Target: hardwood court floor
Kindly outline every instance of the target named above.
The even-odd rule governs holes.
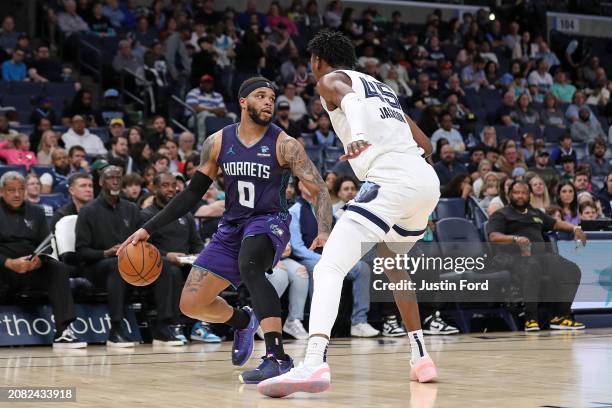
[[[110,407],[261,407],[411,407],[415,408],[440,407],[612,407],[612,329],[595,329],[580,333],[540,332],[536,334],[512,333],[497,333],[462,335],[444,338],[427,336],[427,345],[439,368],[440,380],[437,384],[417,384],[408,382],[409,362],[409,347],[407,339],[334,339],[329,351],[329,359],[332,365],[332,389],[326,393],[314,395],[300,394],[280,400],[269,399],[258,394],[254,386],[241,386],[236,379],[240,371],[232,366],[229,359],[230,342],[217,345],[194,345],[172,349],[141,345],[132,351],[107,350],[104,346],[90,346],[87,350],[55,352],[49,347],[0,348],[0,374],[2,386],[77,386],[77,403],[35,404],[21,403],[15,406]],[[299,360],[303,355],[305,342],[293,341],[285,349]],[[255,367],[263,350],[263,342],[257,341],[254,356],[246,367]]]

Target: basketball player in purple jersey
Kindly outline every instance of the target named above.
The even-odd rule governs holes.
[[[266,354],[257,369],[243,372],[238,379],[243,383],[255,384],[286,372],[293,367],[293,360],[283,351],[280,300],[274,288],[265,275],[279,260],[289,240],[290,217],[285,199],[285,190],[291,172],[301,180],[315,200],[319,234],[312,244],[313,248],[323,246],[332,228],[332,209],[329,194],[317,168],[308,158],[302,145],[271,122],[274,113],[275,91],[270,81],[262,77],[255,77],[245,81],[238,90],[241,110],[241,122],[226,127],[207,138],[202,147],[201,164],[186,189],[178,195],[160,212],[124,242],[118,252],[128,245],[147,240],[152,232],[189,212],[207,191],[219,169],[223,172],[226,190],[225,212],[219,223],[218,230],[194,263],[181,295],[180,308],[183,313],[193,318],[212,323],[226,323],[235,329],[232,363],[239,366],[245,365],[253,352],[254,334],[260,322],[265,337]],[[243,281],[249,290],[254,311],[247,307],[240,309],[229,306],[219,294],[230,285],[237,287]]]

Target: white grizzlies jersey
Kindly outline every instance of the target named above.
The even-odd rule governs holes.
[[[353,170],[358,178],[362,181],[366,179],[368,171],[388,160],[397,161],[397,155],[386,155],[386,153],[406,153],[406,160],[410,160],[413,154],[421,160],[422,149],[419,148],[412,135],[411,129],[406,121],[398,98],[394,91],[387,85],[380,82],[371,76],[352,70],[337,70],[348,75],[352,82],[352,88],[357,95],[363,99],[367,111],[365,140],[372,145],[359,156],[349,161]],[[345,147],[351,142],[350,126],[344,112],[338,107],[332,111],[328,110],[325,100],[321,98],[323,107],[329,114],[333,128]],[[409,162],[400,164],[408,166]],[[392,163],[383,163],[387,165]]]

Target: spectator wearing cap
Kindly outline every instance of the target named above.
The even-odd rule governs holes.
[[[133,166],[133,159],[129,155],[128,139],[126,135],[122,133],[117,133],[119,134],[113,136],[111,140],[111,149],[108,154],[107,159],[109,162],[114,158],[118,158],[122,160],[125,164],[125,170],[124,174],[129,174],[134,171]],[[115,119],[112,121],[118,121],[122,119]],[[117,125],[114,126],[118,127]]]
[[[295,138],[301,138],[301,132],[300,127],[297,123],[290,119],[290,106],[289,102],[284,100],[277,103],[276,112],[275,111],[276,117],[273,123],[278,126],[289,135]]]
[[[584,106],[579,109],[579,119],[572,124],[570,130],[572,139],[575,141],[589,144],[598,138],[605,138],[605,135],[598,120],[594,121],[590,120],[592,114],[589,108]]]
[[[38,164],[38,160],[36,154],[32,151],[30,151],[30,144],[29,137],[24,134],[19,134],[11,140],[6,140],[0,141],[0,159],[4,160],[9,165],[25,165],[28,171],[32,165]]]
[[[111,119],[118,118],[123,119],[124,125],[129,125],[128,114],[119,102],[119,93],[117,89],[110,88],[105,91],[102,105],[96,115],[96,122],[100,127],[105,126],[110,126]]]
[[[464,165],[455,159],[455,151],[449,143],[441,147],[439,153],[440,161],[433,166],[439,178],[441,187],[445,186],[452,179],[459,174],[465,173],[467,176],[467,171]]]
[[[212,78],[215,73],[215,68],[217,64],[216,59],[216,53],[213,44],[213,37],[205,36],[198,39],[198,46],[200,51],[193,55],[191,65],[191,83],[192,87],[197,87],[200,80],[205,76]]]
[[[560,157],[559,161],[562,167],[560,178],[560,182],[573,182],[575,176],[576,170],[576,163],[570,155],[565,155]]]
[[[565,103],[569,103],[571,102],[576,91],[576,87],[568,82],[566,73],[562,69],[558,69],[555,73],[554,82],[551,90],[553,95],[560,101]]]
[[[453,119],[451,113],[447,111],[443,111],[439,117],[440,128],[433,133],[431,140],[433,146],[436,146],[437,141],[444,138],[444,139],[448,140],[451,146],[455,152],[461,152],[465,151],[465,144],[462,136],[453,126]]]
[[[21,50],[15,50],[12,54],[12,59],[2,62],[2,80],[8,82],[21,82],[26,80],[27,67],[24,61],[25,53]]]
[[[37,104],[30,116],[29,123],[34,124],[39,124],[41,119],[45,119],[49,120],[53,124],[57,124],[57,117],[54,110],[52,108],[52,102],[50,98],[45,96],[37,97]]]
[[[125,135],[125,124],[122,118],[114,118],[110,120],[109,126],[109,130],[110,136],[111,138]]]
[[[484,70],[484,60],[481,56],[477,56],[473,59],[472,63],[464,68],[461,73],[461,77],[464,87],[474,89],[477,91],[482,87],[486,87],[488,84]]]
[[[591,175],[594,177],[606,177],[612,169],[609,161],[605,157],[607,147],[604,139],[598,137],[590,147],[590,153],[588,157],[582,161],[590,167]]]
[[[213,90],[214,84],[214,80],[211,75],[205,74],[200,79],[199,87],[193,89],[186,95],[186,103],[197,113],[191,117],[189,122],[191,127],[195,127],[194,121],[197,120],[197,128],[198,138],[201,142],[206,138],[207,134],[205,121],[207,117],[212,116],[223,117],[227,116],[234,121],[237,119],[236,114],[227,111],[223,96],[220,93]]]
[[[91,133],[89,131],[86,127],[83,117],[79,115],[75,115],[71,121],[71,126],[67,132],[62,135],[62,140],[66,148],[69,149],[73,146],[77,145],[82,146],[89,155],[105,155],[107,152],[102,141],[98,136]]]
[[[284,101],[288,102],[290,105],[290,119],[296,122],[301,121],[308,113],[306,105],[302,97],[297,94],[296,84],[289,82],[285,84],[285,86],[282,95],[278,96],[277,103]]]

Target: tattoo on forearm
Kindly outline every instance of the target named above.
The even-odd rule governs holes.
[[[211,152],[212,152],[214,145],[215,139],[214,135],[210,135],[210,136],[206,138],[202,146],[202,150],[200,158],[200,165],[204,165],[205,163],[209,161]]]
[[[204,277],[208,275],[209,272],[201,269],[193,268],[190,272],[186,281],[184,288],[185,291],[194,293],[198,291],[202,284]]]
[[[301,144],[291,137],[287,137],[281,141],[280,146],[281,157],[288,163],[294,175],[298,177],[303,182],[311,184],[316,184],[319,190],[317,195],[314,196],[319,233],[329,233],[331,230],[333,217],[331,199],[328,192],[327,187],[314,163],[310,160]]]

